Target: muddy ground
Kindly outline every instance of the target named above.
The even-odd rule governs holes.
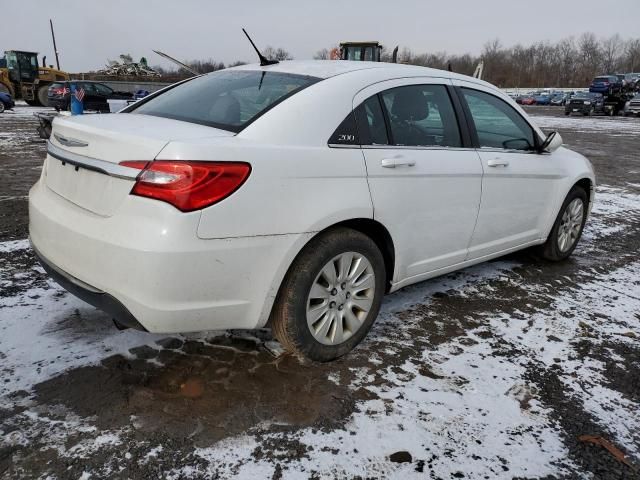
[[[524,252],[410,287],[387,297],[373,330],[355,352],[332,364],[308,364],[284,354],[268,332],[206,332],[197,335],[169,337],[115,329],[109,318],[63,291],[36,264],[27,242],[27,192],[38,176],[46,145],[35,134],[34,108],[22,106],[0,118],[0,478],[68,479],[111,478],[407,478],[630,479],[640,477],[640,119],[564,117],[561,107],[532,107],[530,111],[544,130],[559,130],[567,145],[591,158],[599,183],[595,207],[583,238],[572,259],[560,264],[545,263]]]

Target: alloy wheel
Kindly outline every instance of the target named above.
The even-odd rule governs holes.
[[[308,328],[315,339],[325,345],[337,345],[347,340],[360,329],[367,317],[373,305],[375,290],[375,275],[373,267],[368,259],[361,254],[354,252],[345,252],[335,257],[324,266],[316,277],[311,287],[307,301],[306,315]]]
[[[568,204],[562,216],[561,222],[558,231],[558,247],[561,252],[566,252],[572,248],[578,239],[581,229],[583,220],[584,206],[583,202],[580,198],[576,198]]]

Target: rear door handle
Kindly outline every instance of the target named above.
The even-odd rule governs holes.
[[[416,162],[413,160],[406,159],[401,156],[389,158],[382,159],[381,164],[382,168],[395,168],[401,166],[406,166],[410,167],[415,166]]]
[[[507,167],[509,164],[508,160],[500,159],[490,159],[492,160],[488,160],[487,165],[490,167]]]

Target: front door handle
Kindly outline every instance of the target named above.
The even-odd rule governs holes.
[[[508,160],[500,159],[490,159],[492,160],[488,160],[487,165],[490,167],[507,167],[509,164]]]
[[[382,168],[395,168],[401,166],[406,166],[410,167],[415,166],[416,162],[413,160],[406,159],[401,156],[396,156],[398,157],[388,158],[382,159],[381,164]]]

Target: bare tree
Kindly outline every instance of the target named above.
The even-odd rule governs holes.
[[[330,59],[330,53],[329,49],[325,48],[319,50],[314,54],[313,58],[317,60],[326,60]]]
[[[615,34],[607,39],[603,40],[601,46],[602,59],[603,63],[602,66],[604,73],[612,74],[617,72],[622,61],[622,56],[624,52],[623,48],[623,42],[619,34]]]
[[[271,60],[283,61],[284,60],[293,60],[293,56],[289,52],[284,49],[280,47],[276,48],[269,46],[267,46],[262,53],[267,58]]]
[[[640,72],[640,38],[636,39],[632,39],[626,42],[624,53],[624,66],[627,72]]]

